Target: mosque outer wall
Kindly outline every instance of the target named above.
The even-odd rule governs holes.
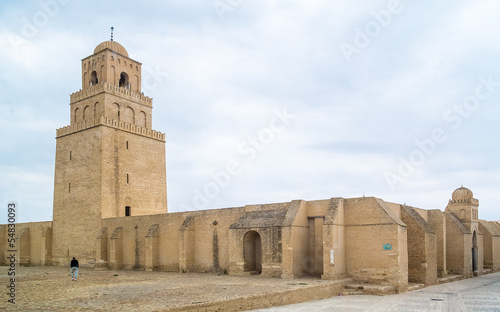
[[[485,267],[494,271],[500,270],[500,226],[494,222],[482,220],[479,220],[479,230],[483,235],[484,257],[484,263]]]
[[[52,264],[52,251],[53,247],[52,234],[52,230],[53,222],[47,221],[45,222],[15,223],[15,237],[16,263],[23,265],[35,265],[40,266]],[[8,226],[3,223],[0,227],[0,265],[6,265],[11,263],[8,257],[12,254],[8,245],[8,239],[13,237],[8,236]]]
[[[472,233],[453,213],[436,210],[427,210],[391,203],[371,197],[349,199],[339,198],[313,201],[295,200],[291,202],[211,210],[100,219],[100,228],[88,232],[91,246],[85,253],[94,255],[90,262],[82,258],[82,266],[93,266],[97,269],[128,269],[191,272],[225,272],[231,274],[251,274],[245,267],[245,236],[250,232],[258,233],[262,250],[260,274],[285,278],[295,278],[303,276],[315,276],[327,279],[336,279],[349,276],[359,281],[392,285],[397,292],[405,292],[409,281],[431,285],[436,283],[438,275],[459,274],[469,277],[473,275],[471,264]],[[68,265],[52,254],[56,249],[53,231],[58,225],[54,222],[16,223],[17,262],[21,265]],[[498,223],[479,220],[479,229],[477,238],[479,267],[478,274],[482,274],[483,266],[494,271],[500,269],[500,227]],[[0,225],[0,264],[8,264],[7,239],[7,225]],[[79,240],[77,236],[70,236],[68,240]]]
[[[333,198],[329,200],[309,201],[298,200],[286,203],[259,205],[223,209],[100,219],[101,227],[90,234],[92,246],[87,252],[96,255],[92,261],[82,261],[82,266],[93,266],[97,269],[127,269],[196,272],[226,272],[230,274],[250,274],[245,268],[244,238],[248,232],[254,231],[259,234],[262,248],[261,275],[281,277],[299,277],[309,275],[330,279],[352,276],[361,281],[382,283],[394,286],[399,293],[406,290],[408,278],[406,226],[382,200],[370,197],[353,199]],[[20,253],[24,265],[67,265],[60,261],[51,261],[52,249],[52,230],[57,224],[48,222],[17,224],[22,245],[30,245],[30,251]],[[6,225],[1,225],[0,231],[4,248]],[[392,245],[390,249],[383,249],[386,244]],[[44,253],[44,262],[39,255]],[[6,254],[2,258],[6,264]]]
[[[386,203],[379,199],[371,197],[347,199],[344,206],[345,237],[346,245],[345,252],[346,274],[362,281],[394,285],[397,292],[407,291],[408,276],[407,227]]]

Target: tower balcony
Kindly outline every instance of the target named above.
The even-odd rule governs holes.
[[[147,137],[164,142],[165,142],[165,134],[160,132],[121,121],[108,117],[100,116],[100,117],[82,121],[75,124],[60,128],[56,130],[56,138],[65,136],[94,127],[101,126],[101,125],[129,132],[135,134]]]
[[[100,83],[92,85],[88,88],[75,92],[70,95],[70,102],[73,103],[80,101],[95,95],[103,92],[111,94],[135,101],[152,108],[152,103],[153,99],[144,95],[143,93],[140,94],[132,92],[129,88],[124,87],[120,87],[105,81]]]

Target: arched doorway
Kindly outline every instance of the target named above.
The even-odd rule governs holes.
[[[473,232],[472,241],[472,267],[473,275],[476,276],[478,275],[478,255],[477,236],[476,231]]]
[[[259,234],[255,231],[250,231],[245,234],[243,241],[244,253],[244,271],[253,271],[260,272],[262,271],[261,254],[261,239]]]

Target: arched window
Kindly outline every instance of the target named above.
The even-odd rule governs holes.
[[[80,113],[80,109],[78,108],[76,108],[74,112],[74,123],[76,123],[80,121],[81,120]]]
[[[132,90],[138,93],[140,92],[140,90],[139,77],[136,75],[134,75],[133,80],[133,85],[135,90]]]
[[[100,69],[100,77],[102,77],[102,81],[100,82],[106,81],[105,76],[105,65],[102,65]]]
[[[108,73],[108,78],[111,78],[111,81],[113,85],[116,85],[117,81],[116,80],[116,71],[114,66],[111,66],[110,69],[110,73]]]
[[[99,102],[96,102],[94,105],[94,118],[100,117],[99,106]]]
[[[88,105],[86,106],[85,107],[83,111],[83,116],[82,120],[86,120],[92,118],[91,113],[90,115],[90,111],[91,111],[89,106]]]
[[[144,111],[141,111],[137,116],[136,121],[136,125],[142,127],[146,128],[146,115]]]
[[[90,86],[94,85],[98,83],[97,73],[96,71],[92,71],[90,79]]]
[[[120,74],[119,87],[124,87],[126,89],[130,89],[129,77],[127,73],[123,72]]]
[[[119,104],[115,102],[115,103],[112,104],[112,118],[118,120],[120,119],[120,108]]]
[[[128,123],[131,124],[135,124],[135,115],[134,110],[130,107],[129,106],[125,108],[123,117],[123,121]]]

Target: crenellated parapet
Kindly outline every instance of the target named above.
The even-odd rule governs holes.
[[[160,132],[135,125],[120,121],[118,120],[102,116],[100,117],[82,121],[75,124],[60,128],[56,130],[56,138],[62,137],[77,132],[94,127],[102,125],[122,130],[139,135],[151,138],[165,142],[165,134]]]
[[[479,205],[479,201],[477,199],[473,198],[464,198],[466,199],[461,199],[449,200],[448,205],[456,203],[471,204],[477,206]]]
[[[153,99],[142,94],[135,93],[126,88],[117,86],[107,82],[103,82],[98,84],[93,85],[88,88],[75,92],[70,95],[70,102],[73,103],[87,98],[95,95],[102,92],[106,92],[114,95],[118,95],[124,98],[140,102],[140,103],[150,107],[152,107],[152,101]]]

